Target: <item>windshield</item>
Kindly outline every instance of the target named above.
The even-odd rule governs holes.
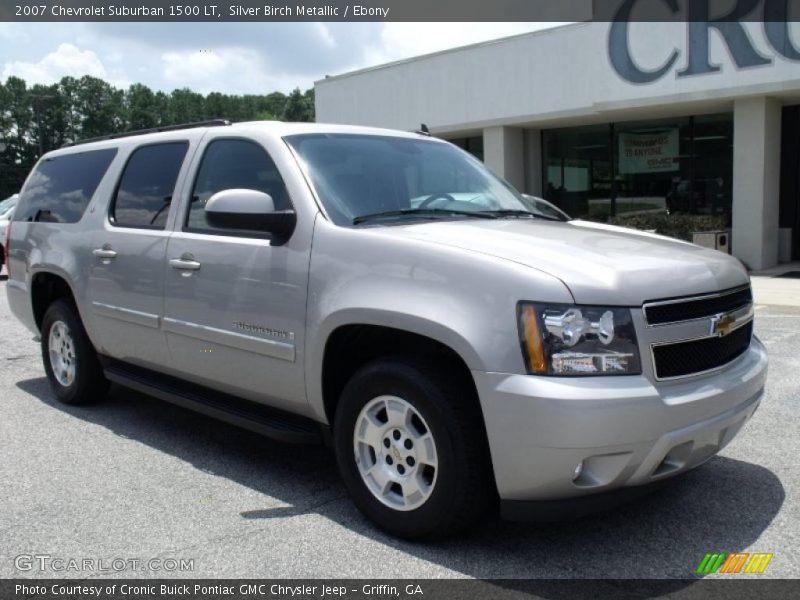
[[[552,217],[561,221],[569,221],[570,219],[569,215],[557,207],[546,200],[533,196],[522,194],[522,199],[531,209]]]
[[[531,216],[539,212],[525,204],[515,190],[494,176],[477,160],[453,145],[427,139],[351,134],[301,134],[285,138],[300,158],[322,203],[333,221],[341,226],[368,220],[363,216],[378,215],[405,220],[413,218],[468,218],[471,214],[495,211],[516,211]]]

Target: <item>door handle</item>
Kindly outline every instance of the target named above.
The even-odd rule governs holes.
[[[199,270],[201,266],[201,263],[191,259],[180,257],[182,258],[178,258],[170,259],[169,262],[170,266],[176,269],[183,270]]]
[[[109,247],[104,246],[103,248],[94,249],[92,252],[94,256],[103,259],[106,261],[116,258],[117,252],[113,250]]]

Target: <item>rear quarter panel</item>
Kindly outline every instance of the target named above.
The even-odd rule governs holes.
[[[12,221],[8,270],[9,276],[7,288],[10,307],[13,314],[35,334],[39,333],[33,316],[31,292],[32,281],[38,273],[50,273],[62,277],[70,286],[84,326],[92,342],[96,343],[93,313],[90,309],[86,293],[89,273],[93,258],[91,251],[92,234],[101,224],[109,198],[113,192],[117,177],[124,161],[124,156],[118,152],[103,177],[80,220],[74,223],[57,223]],[[24,201],[25,186],[23,185],[20,202]],[[98,147],[114,146],[110,143]],[[23,214],[18,209],[15,214]]]

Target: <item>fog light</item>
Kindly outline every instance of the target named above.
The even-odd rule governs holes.
[[[577,465],[574,470],[573,481],[576,481],[581,476],[584,466],[584,462],[580,461]]]

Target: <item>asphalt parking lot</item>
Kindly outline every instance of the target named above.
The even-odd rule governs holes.
[[[569,522],[542,525],[505,523],[493,517],[460,538],[431,544],[407,543],[379,533],[354,509],[340,484],[332,457],[325,448],[283,445],[115,386],[106,402],[93,408],[74,408],[56,404],[47,387],[37,344],[8,311],[3,274],[0,293],[0,577],[109,576],[108,572],[55,572],[27,567],[15,557],[33,555],[82,559],[193,559],[193,572],[121,572],[120,576],[406,578],[473,577],[487,578],[550,577],[689,578],[706,552],[769,552],[775,555],[763,577],[797,577],[800,540],[800,357],[800,309],[758,306],[756,332],[769,348],[771,363],[767,395],[751,423],[719,456],[662,491],[616,511]]]

